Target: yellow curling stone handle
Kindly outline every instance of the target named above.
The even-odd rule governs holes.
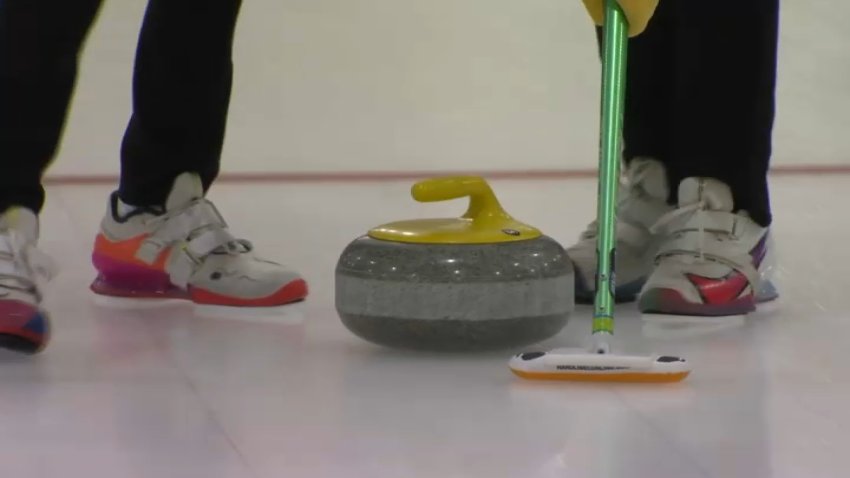
[[[479,244],[512,242],[539,238],[543,234],[537,229],[513,219],[502,207],[489,185],[483,178],[472,176],[455,177],[435,178],[420,181],[412,187],[411,194],[414,199],[420,202],[437,202],[469,197],[469,205],[465,214],[458,218],[421,219],[394,222],[377,227],[369,231],[369,236],[376,239],[396,242],[430,244]]]

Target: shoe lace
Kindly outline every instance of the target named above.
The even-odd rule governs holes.
[[[32,242],[16,231],[9,230],[0,232],[0,287],[27,293],[41,299],[40,288],[56,275],[58,268],[52,258],[34,246]]]

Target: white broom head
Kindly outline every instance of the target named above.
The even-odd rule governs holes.
[[[585,381],[600,382],[677,382],[686,378],[691,370],[690,366],[683,358],[671,356],[629,356],[606,353],[602,354],[591,353],[586,350],[575,350],[561,349],[548,352],[529,352],[518,354],[511,359],[509,365],[513,373],[523,378],[541,380]]]

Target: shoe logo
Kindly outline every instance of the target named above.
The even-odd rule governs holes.
[[[502,232],[508,235],[513,236],[519,236],[521,235],[520,231],[518,231],[514,229],[502,229]]]

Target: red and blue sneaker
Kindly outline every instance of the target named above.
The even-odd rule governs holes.
[[[37,353],[44,349],[49,339],[49,322],[47,314],[41,307],[42,296],[40,290],[40,283],[52,277],[54,268],[49,258],[35,247],[38,237],[38,218],[32,211],[23,208],[13,207],[0,214],[0,348],[31,354]]]
[[[730,188],[721,181],[707,178],[687,178],[679,184],[679,207],[659,219],[652,230],[662,238],[653,269],[642,289],[639,299],[639,308],[642,313],[693,316],[720,316],[741,315],[754,311],[759,303],[777,298],[777,292],[770,280],[773,264],[769,229],[761,226],[752,220],[745,211],[734,212],[733,196]]]

